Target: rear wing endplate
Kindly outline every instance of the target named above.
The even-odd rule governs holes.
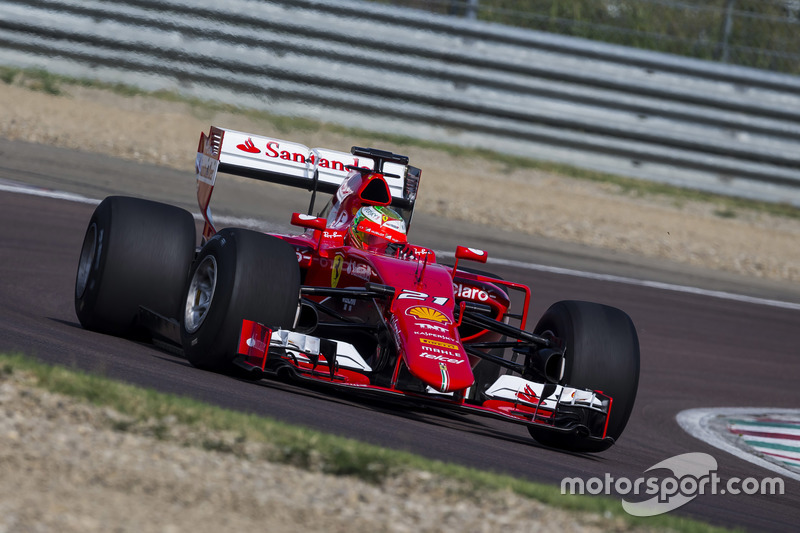
[[[376,168],[376,160],[362,155],[363,149],[354,149],[359,155],[322,148],[310,148],[297,143],[212,126],[208,134],[201,133],[196,162],[198,203],[206,223],[203,236],[207,238],[216,233],[209,208],[210,199],[218,172],[333,194],[349,174],[348,167],[362,167],[382,172],[392,194],[392,205],[405,210],[413,210],[421,172],[418,168],[392,161],[377,161],[380,168]]]

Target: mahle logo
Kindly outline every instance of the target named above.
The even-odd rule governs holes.
[[[709,454],[696,452],[674,456],[658,463],[644,471],[649,472],[660,469],[670,471],[673,475],[665,477],[642,477],[632,480],[624,477],[616,478],[607,473],[603,478],[595,477],[585,480],[578,478],[564,478],[561,483],[561,494],[617,494],[622,496],[622,506],[625,511],[634,516],[645,517],[659,515],[676,509],[690,502],[699,495],[708,494],[784,494],[784,480],[778,477],[761,479],[732,477],[723,483],[717,472],[717,460]],[[643,501],[632,501],[628,496],[653,496]]]

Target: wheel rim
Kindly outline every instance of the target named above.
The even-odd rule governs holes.
[[[76,284],[76,298],[82,298],[88,285],[93,262],[94,262],[97,249],[97,226],[94,222],[87,230],[80,254]]]
[[[209,255],[205,257],[195,271],[194,275],[190,283],[185,304],[184,319],[184,326],[187,332],[191,334],[197,331],[205,320],[213,300],[217,278],[217,263],[215,258]]]

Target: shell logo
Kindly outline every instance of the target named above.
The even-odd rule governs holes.
[[[450,319],[440,311],[429,307],[421,306],[415,306],[407,309],[406,314],[420,319],[432,321],[443,324],[450,324]]]

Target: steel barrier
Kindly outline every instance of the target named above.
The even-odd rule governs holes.
[[[131,84],[148,89],[171,89],[180,93],[361,128],[486,149],[722,193],[800,205],[800,77],[726,65],[359,1],[305,0],[285,1],[225,0],[129,0],[123,3],[97,0],[0,0],[0,64],[43,69],[62,74]]]

